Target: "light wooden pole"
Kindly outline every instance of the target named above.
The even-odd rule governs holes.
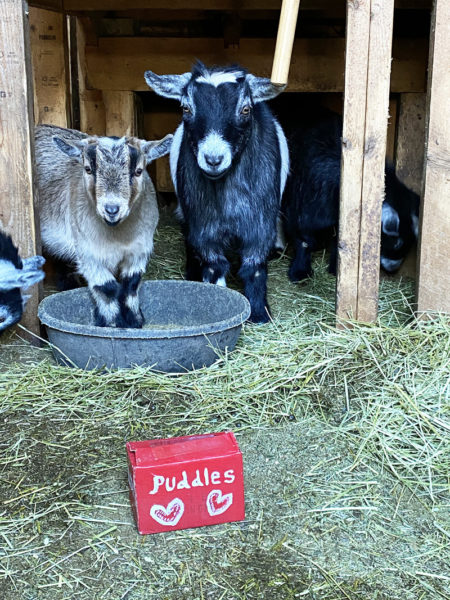
[[[300,0],[283,0],[280,16],[279,26],[277,36],[275,52],[271,77],[272,84],[283,85],[287,84],[293,46],[298,15]]]

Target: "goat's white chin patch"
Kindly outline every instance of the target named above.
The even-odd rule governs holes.
[[[217,131],[210,131],[198,145],[197,161],[200,168],[205,174],[212,179],[219,178],[224,175],[231,165],[232,159],[232,150],[230,145]]]
[[[403,261],[403,259],[389,259],[385,257],[381,256],[380,260],[381,264],[382,267],[388,272],[395,272],[401,265]]]

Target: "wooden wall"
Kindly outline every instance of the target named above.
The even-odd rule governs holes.
[[[302,0],[288,88],[289,93],[319,94],[324,105],[343,106],[344,126],[342,212],[347,214],[341,236],[340,274],[338,281],[337,311],[340,317],[351,316],[371,321],[377,312],[379,233],[373,229],[373,223],[378,222],[383,193],[382,174],[385,152],[394,161],[399,177],[418,193],[422,188],[423,141],[427,122],[429,145],[437,125],[442,123],[431,103],[428,118],[426,108],[429,0],[363,0],[357,3],[349,2],[336,3],[330,0]],[[160,73],[189,71],[193,59],[198,58],[209,64],[239,62],[260,75],[270,76],[280,0],[244,0],[237,11],[233,0],[191,0],[188,9],[185,0],[174,0],[169,7],[156,0],[129,0],[126,4],[113,0],[32,0],[31,4],[44,5],[56,12],[41,11],[39,20],[31,11],[30,18],[38,23],[32,30],[36,95],[35,109],[38,120],[61,124],[75,122],[67,92],[75,89],[79,110],[79,127],[90,133],[114,135],[130,134],[158,138],[173,130],[179,120],[178,109],[164,107],[147,88],[142,74],[149,68]],[[445,64],[434,59],[444,53],[443,35],[434,35],[429,89],[443,90],[438,82],[444,80]],[[442,193],[442,183],[436,184],[436,162],[447,164],[438,150],[428,153],[425,192],[430,198],[435,187]],[[156,183],[160,191],[172,191],[167,159],[157,162]],[[69,62],[64,11],[72,15],[71,58]],[[442,289],[430,284],[426,269],[421,268],[422,282],[436,289],[431,294],[443,295]],[[443,29],[442,7],[435,14],[435,32]],[[422,211],[429,232],[436,225],[428,212]],[[426,256],[425,243],[422,235],[422,255]],[[341,100],[345,89],[347,93],[345,104]],[[447,0],[436,0],[437,7]],[[433,304],[426,299],[421,306]],[[67,84],[69,70],[72,84]],[[350,70],[344,78],[346,64]],[[391,45],[393,24],[392,62]]]

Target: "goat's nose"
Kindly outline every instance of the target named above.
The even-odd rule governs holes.
[[[206,163],[212,167],[217,167],[221,163],[223,159],[223,155],[217,155],[205,154],[205,159]]]
[[[110,204],[106,204],[105,206],[105,210],[109,216],[115,216],[119,211],[120,207],[117,205]]]

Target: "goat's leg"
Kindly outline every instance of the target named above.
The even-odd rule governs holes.
[[[116,320],[120,312],[119,299],[120,286],[109,270],[103,265],[97,262],[95,258],[91,256],[78,263],[78,270],[88,283],[89,289],[95,303],[94,314],[94,325],[103,327],[108,326],[113,328],[116,324]]]
[[[198,254],[190,243],[185,239],[186,262],[185,279],[192,281],[202,281],[202,262]]]
[[[298,282],[312,276],[313,272],[311,264],[311,254],[313,247],[313,238],[309,236],[300,234],[300,236],[295,238],[295,255],[288,272],[289,279],[293,282]]]
[[[120,277],[120,290],[118,299],[119,301],[120,312],[116,320],[116,327],[133,328],[141,328],[144,322],[144,318],[140,307],[138,294],[142,276],[144,274],[148,258],[148,255],[140,255],[125,260],[122,265]]]
[[[337,236],[334,236],[334,237],[331,243],[329,262],[328,272],[331,274],[336,275],[337,273],[337,248],[338,244],[337,240]]]
[[[210,255],[207,260],[202,261],[202,281],[208,283],[216,284],[220,286],[226,287],[226,276],[229,270],[229,261],[222,255]]]
[[[248,320],[255,323],[267,323],[270,319],[270,309],[266,298],[267,292],[267,262],[257,262],[249,258],[244,257],[242,263],[241,267],[238,273],[244,284],[244,293],[251,305],[251,314]]]

